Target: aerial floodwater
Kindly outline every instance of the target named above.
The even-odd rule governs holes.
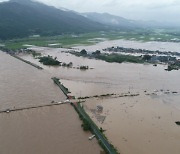
[[[180,0],[85,0],[0,0],[0,118],[0,154],[180,154],[180,19]]]
[[[0,108],[1,110],[6,109],[28,107],[36,105],[48,104],[52,101],[61,101],[65,100],[65,97],[61,91],[56,87],[53,84],[49,75],[43,71],[37,70],[37,69],[14,58],[2,52],[0,52],[0,57],[2,64],[0,67],[0,101],[1,99]]]
[[[171,153],[175,154],[179,154],[180,149],[179,144],[180,137],[179,132],[179,127],[175,122],[180,120],[180,102],[180,90],[179,86],[180,80],[180,71],[176,70],[169,72],[165,70],[166,64],[159,64],[155,67],[153,64],[117,63],[109,63],[101,60],[78,57],[69,53],[70,50],[80,51],[85,48],[88,52],[92,52],[114,46],[132,47],[137,48],[136,43],[141,48],[146,49],[148,43],[131,41],[119,40],[99,43],[91,46],[75,47],[71,49],[61,48],[33,47],[30,48],[43,56],[49,55],[64,63],[68,63],[72,62],[73,67],[43,65],[38,59],[27,53],[19,53],[18,56],[43,68],[42,71],[7,54],[0,52],[0,57],[2,64],[0,68],[1,75],[0,78],[0,107],[1,111],[7,110],[14,110],[23,108],[39,107],[15,112],[5,113],[0,113],[0,121],[2,125],[0,127],[0,153],[25,153],[37,153],[41,150],[41,153],[56,153],[60,151],[64,153],[100,153],[101,149],[96,140],[89,141],[88,138],[91,134],[82,131],[81,124],[77,114],[69,104],[65,104],[56,106],[45,106],[55,102],[60,102],[66,100],[66,98],[62,91],[55,85],[51,79],[53,77],[58,77],[65,87],[67,87],[73,96],[78,100],[83,101],[84,109],[98,126],[103,128],[108,139],[117,149],[121,154],[152,154],[167,154]],[[163,46],[164,51],[178,51],[178,43],[171,49],[171,42],[168,46]],[[77,69],[81,66],[89,66],[88,70]],[[103,109],[100,113],[98,110],[99,106]],[[160,45],[153,50],[160,50]],[[162,43],[158,42],[153,42],[155,44]],[[12,148],[7,148],[9,144]]]
[[[38,62],[38,60],[29,55],[22,55],[23,58],[41,66],[51,74],[60,78],[64,85],[69,88],[71,94],[80,99],[86,97],[83,104],[87,112],[100,128],[101,127],[106,130],[105,134],[113,145],[117,148],[120,153],[129,154],[148,154],[152,153],[157,154],[163,154],[167,153],[179,154],[180,148],[179,139],[180,141],[179,127],[174,123],[179,120],[180,114],[180,90],[179,86],[180,80],[180,71],[165,71],[166,66],[160,63],[156,68],[151,64],[141,64],[125,63],[121,64],[115,63],[108,63],[100,60],[90,59],[82,57],[77,57],[66,52],[69,49],[55,49],[35,47],[32,49],[45,55],[50,55],[54,57],[56,56],[59,61],[66,63],[72,62],[73,64],[74,68],[58,67],[52,67],[44,66]],[[101,43],[91,46],[73,47],[77,50],[85,49],[91,52],[108,47],[115,46],[111,42]],[[178,42],[175,49],[171,42],[168,47],[166,44],[163,51],[178,51]],[[83,71],[75,68],[81,66],[82,65],[88,66],[93,69]],[[131,42],[131,48],[134,44],[130,41],[126,41],[122,40],[120,44],[116,43],[120,41],[114,41],[117,45],[121,46],[123,42],[127,44]],[[103,106],[103,112],[97,112],[97,106]],[[140,42],[145,48],[148,43],[144,43]],[[159,50],[160,45],[153,50]],[[139,43],[133,41],[135,45]],[[154,42],[154,44],[158,44],[160,42]],[[128,45],[123,47],[129,47]]]
[[[90,51],[95,50],[101,50],[105,48],[114,46],[118,46],[126,48],[143,49],[155,51],[157,50],[161,51],[165,51],[180,52],[179,47],[180,49],[180,43],[168,42],[159,42],[155,41],[147,42],[140,41],[126,40],[121,39],[119,40],[104,41],[91,46],[86,47],[82,46],[78,46],[74,48],[84,49],[85,48]]]
[[[0,111],[7,111],[0,113],[0,154],[31,154],[70,153],[80,154],[89,153],[87,154],[95,153],[99,154],[102,150],[96,140],[89,141],[88,138],[92,134],[83,132],[81,126],[81,122],[77,114],[72,107],[68,104],[49,106],[47,105],[52,105],[52,102],[58,102],[66,100],[66,97],[60,89],[55,85],[51,79],[52,75],[43,70],[39,70],[0,51],[0,59],[1,63],[0,68]]]
[[[73,49],[56,49],[40,47],[33,47],[32,49],[46,56],[50,55],[56,58],[63,63],[73,62],[73,67],[69,68],[60,66],[55,67],[45,66],[38,62],[38,59],[34,59],[31,55],[25,54],[20,55],[22,58],[42,66],[48,73],[59,78],[64,85],[71,91],[71,95],[73,95],[80,100],[84,101],[83,105],[86,111],[98,126],[103,128],[108,139],[118,150],[121,154],[167,154],[171,153],[175,154],[179,154],[180,148],[179,144],[180,136],[180,128],[175,122],[180,120],[180,102],[180,90],[179,86],[180,80],[180,71],[165,71],[166,66],[163,64],[159,64],[156,67],[151,64],[147,64],[121,63],[123,64],[105,62],[101,60],[91,59],[76,56],[66,52]],[[146,43],[140,42],[119,40],[100,43],[92,46],[82,46],[72,48],[78,50],[85,49],[90,52],[114,46],[116,45],[131,48],[151,49],[146,46],[151,43],[156,44],[156,46],[153,46],[154,50],[160,50],[161,47],[163,51],[179,51],[179,44],[155,42]],[[81,65],[88,66],[92,69],[85,70],[75,69]],[[100,112],[98,112],[97,108],[99,105],[104,109]]]

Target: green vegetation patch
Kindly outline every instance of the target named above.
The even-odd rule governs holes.
[[[142,56],[141,56],[125,55],[113,53],[111,54],[107,54],[101,53],[97,51],[92,53],[93,54],[84,54],[85,51],[83,49],[81,52],[68,52],[74,55],[79,57],[80,56],[89,58],[93,58],[103,60],[107,62],[111,62],[112,64],[112,62],[121,63],[125,62],[136,63],[142,63],[146,61],[144,60],[143,60]],[[82,52],[83,51],[83,54]]]
[[[53,77],[54,78],[50,78],[54,81],[55,84],[59,86],[59,87],[63,92],[67,97],[68,92],[69,93],[71,93],[68,88],[67,88],[61,83],[59,78]]]
[[[39,57],[40,60],[38,61],[42,63],[45,65],[54,65],[52,66],[56,65],[60,65],[60,63],[57,59],[56,61],[56,58],[52,58],[54,57],[47,55],[49,56]]]
[[[0,41],[0,43],[5,45],[6,48],[11,49],[17,49],[26,48],[25,44],[26,45],[31,45],[47,47],[52,47],[56,48],[65,47],[71,47],[79,45],[92,45],[105,40],[113,40],[122,39],[129,40],[144,41],[144,42],[148,41],[152,41],[173,42],[180,42],[180,30],[174,29],[175,30],[169,29],[136,29],[138,30],[133,30],[125,31],[127,30],[121,31],[120,30],[114,31],[103,31],[88,33],[84,33],[73,35],[75,34],[67,34],[55,36],[43,36],[35,38],[31,37],[15,39],[10,40]],[[57,44],[53,46],[51,44]],[[95,41],[90,41],[90,40],[94,40]]]
[[[102,54],[95,57],[98,59],[99,59],[103,60],[107,62],[114,62],[121,63],[125,62],[138,63],[143,63],[144,61],[143,62],[142,57],[129,55],[114,54]]]

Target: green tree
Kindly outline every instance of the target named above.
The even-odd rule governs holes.
[[[82,50],[81,50],[80,54],[83,55],[87,55],[87,51],[84,49]]]

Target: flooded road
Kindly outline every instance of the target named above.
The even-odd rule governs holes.
[[[43,107],[35,109],[31,109],[0,114],[0,154],[37,154],[44,153],[42,154],[71,153],[80,154],[89,153],[87,154],[95,153],[100,154],[101,149],[96,140],[89,141],[88,137],[92,135],[91,133],[87,133],[83,132],[79,118],[73,107],[68,104],[55,106],[47,107]],[[0,52],[0,59],[1,63],[0,68],[0,110],[34,107],[41,105],[51,104],[52,100],[57,102],[66,100],[65,96],[59,88],[55,85],[51,79],[54,76],[45,70],[39,70],[7,54]]]

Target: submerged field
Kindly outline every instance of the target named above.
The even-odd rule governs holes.
[[[150,29],[151,30],[143,29],[138,29],[140,30],[120,31],[116,31],[104,32],[104,31],[93,33],[76,34],[66,35],[55,36],[45,37],[37,37],[33,38],[33,37],[21,39],[17,39],[5,41],[0,41],[0,45],[5,45],[6,48],[13,49],[17,49],[29,47],[29,45],[32,45],[44,47],[57,47],[55,48],[62,47],[72,47],[78,45],[90,45],[95,44],[99,42],[101,42],[105,40],[115,40],[119,39],[130,40],[142,41],[144,42],[151,41],[172,42],[180,42],[180,32],[179,30],[157,29],[154,30]]]
[[[91,133],[83,132],[79,118],[77,114],[70,104],[56,105],[53,106],[53,102],[60,102],[66,100],[66,97],[60,89],[55,85],[51,79],[52,75],[46,71],[40,70],[13,57],[0,51],[0,60],[2,63],[0,69],[0,111],[7,110],[8,112],[0,113],[0,154],[34,154],[67,153],[82,154],[86,153],[90,154],[95,153],[99,154],[102,150],[98,144],[97,140],[89,141],[88,137],[92,135]],[[28,108],[23,110],[9,112],[12,110],[21,109],[24,108]],[[49,106],[43,106],[44,105],[51,105]],[[43,107],[37,107],[41,105]],[[34,107],[33,109],[29,107]]]
[[[88,59],[85,57],[77,57],[69,53],[63,52],[70,50],[69,47],[73,47],[72,49],[78,51],[85,49],[89,52],[92,52],[114,46],[152,50],[169,51],[179,52],[180,43],[170,42],[144,42],[149,40],[141,35],[145,35],[149,37],[156,34],[143,34],[134,31],[131,35],[127,35],[127,32],[114,32],[108,33],[102,32],[98,34],[84,34],[77,36],[63,36],[43,38],[35,38],[23,39],[19,42],[13,41],[4,42],[7,48],[15,49],[30,45],[43,46],[48,46],[52,47],[32,47],[30,48],[43,56],[51,56],[61,62],[67,64],[72,63],[72,67],[59,66],[48,66],[41,63],[30,54],[20,53],[18,56],[43,68],[42,75],[49,77],[58,77],[63,84],[71,91],[71,95],[75,96],[79,100],[85,101],[83,105],[86,111],[97,125],[105,130],[105,134],[109,140],[118,150],[121,154],[148,154],[152,153],[157,154],[179,154],[179,127],[175,122],[180,120],[179,117],[180,103],[179,105],[180,91],[178,83],[180,83],[180,71],[176,71],[168,72],[163,70],[168,66],[159,63],[156,68],[151,64],[141,63],[143,64],[135,64],[125,62],[121,64],[115,63],[109,63],[101,60],[93,59]],[[35,73],[33,77],[28,80],[29,85],[33,86],[33,94],[38,100],[29,103],[38,103],[51,102],[52,98],[59,98],[55,87],[48,83],[46,86],[47,78],[41,78],[39,72],[30,71],[30,75],[24,76],[28,78]],[[39,120],[43,119],[41,124],[45,126],[53,123],[47,123],[43,120],[51,115],[49,119],[53,121],[53,117],[64,116],[69,120],[69,115],[64,114],[72,111],[63,108],[60,112],[58,108],[52,109],[47,108],[40,110],[28,112],[21,112],[18,114],[36,115],[35,112],[41,116]],[[86,144],[85,149],[90,148],[87,152],[92,153],[91,148],[95,148],[95,153],[100,153],[100,146],[94,145],[95,141]],[[22,105],[27,105],[32,98],[27,96],[31,88],[25,86],[28,93],[20,92],[21,96],[25,96]],[[11,105],[14,94],[12,90],[13,95],[9,95],[12,97],[2,97],[4,102],[1,107],[6,107],[6,99],[10,99],[10,107],[15,107]],[[0,120],[5,123],[6,119],[13,121],[13,117],[20,119],[19,115],[16,114],[12,117],[1,116]],[[164,34],[160,36],[166,41],[172,39],[175,35],[173,31],[166,39]],[[61,119],[63,121],[54,121],[58,129],[65,120]],[[55,92],[55,96],[50,93],[48,95],[43,91],[48,89]],[[85,70],[77,69],[81,66],[88,66],[89,69]],[[32,145],[34,141],[43,143],[37,139],[26,142]],[[7,80],[13,83],[16,82],[10,78],[2,78],[2,80]],[[20,73],[24,74],[27,70],[22,68],[25,65],[20,65],[19,68],[24,70]],[[24,128],[23,133],[29,135],[28,128]],[[20,101],[15,101],[15,105],[21,105],[20,99],[16,99]],[[102,106],[102,112],[98,112],[97,106]],[[22,78],[17,78],[21,88]],[[47,96],[46,100],[42,101],[40,96]],[[10,135],[5,134],[2,138],[15,135],[10,133]],[[157,37],[164,31],[156,32]],[[42,94],[37,93],[38,87],[44,90],[39,90]],[[60,135],[55,131],[52,136]],[[14,71],[17,71],[16,65],[13,65]],[[19,130],[19,125],[14,125],[15,128]],[[75,140],[76,138],[75,133],[71,132]],[[2,94],[4,94],[4,88],[1,88]],[[32,127],[33,129],[39,129],[38,124],[37,127]],[[66,123],[67,127],[71,126],[70,123]],[[65,151],[70,149],[63,146]],[[8,140],[2,144],[9,144]],[[5,131],[4,126],[0,131]],[[48,132],[44,128],[42,132]],[[44,138],[50,138],[47,134]],[[14,74],[12,71],[6,73]],[[44,135],[38,134],[40,138]],[[14,144],[13,148],[19,145]],[[29,123],[33,120],[33,115]],[[32,133],[37,135],[37,131]],[[34,122],[39,123],[38,119]],[[68,47],[66,48],[57,48],[59,47]],[[59,148],[55,143],[57,150]],[[49,110],[53,111],[52,115]],[[131,39],[129,40],[121,40],[123,39]],[[34,78],[38,78],[37,82]],[[9,126],[6,122],[5,126]],[[7,132],[11,132],[10,128]],[[49,129],[53,131],[54,128]],[[85,137],[87,140],[87,133]]]
[[[56,56],[58,60],[67,63],[72,62],[74,67],[82,65],[88,66],[93,69],[83,71],[78,69],[63,67],[51,67],[40,64],[37,59],[35,59],[30,55],[22,55],[23,58],[41,66],[48,72],[61,79],[61,82],[70,90],[72,95],[85,102],[83,104],[86,111],[99,127],[101,127],[106,130],[104,133],[110,141],[118,150],[121,154],[143,154],[145,153],[164,154],[168,153],[179,154],[179,142],[180,138],[179,133],[179,126],[174,122],[179,121],[179,116],[180,104],[179,106],[180,91],[178,83],[180,82],[179,77],[180,76],[179,71],[174,71],[170,72],[164,71],[165,65],[159,65],[155,67],[151,64],[140,64],[124,63],[120,64],[116,63],[109,63],[99,60],[89,59],[82,57],[77,57],[68,53],[62,52],[69,49],[62,49],[42,48],[36,47],[32,49],[35,50],[43,55],[50,55],[54,57]],[[105,46],[112,45],[111,42],[102,43],[91,46],[85,46],[77,47],[79,51],[83,48],[87,50],[100,48],[104,48]],[[97,108],[99,105],[103,107],[103,112],[98,112]]]

